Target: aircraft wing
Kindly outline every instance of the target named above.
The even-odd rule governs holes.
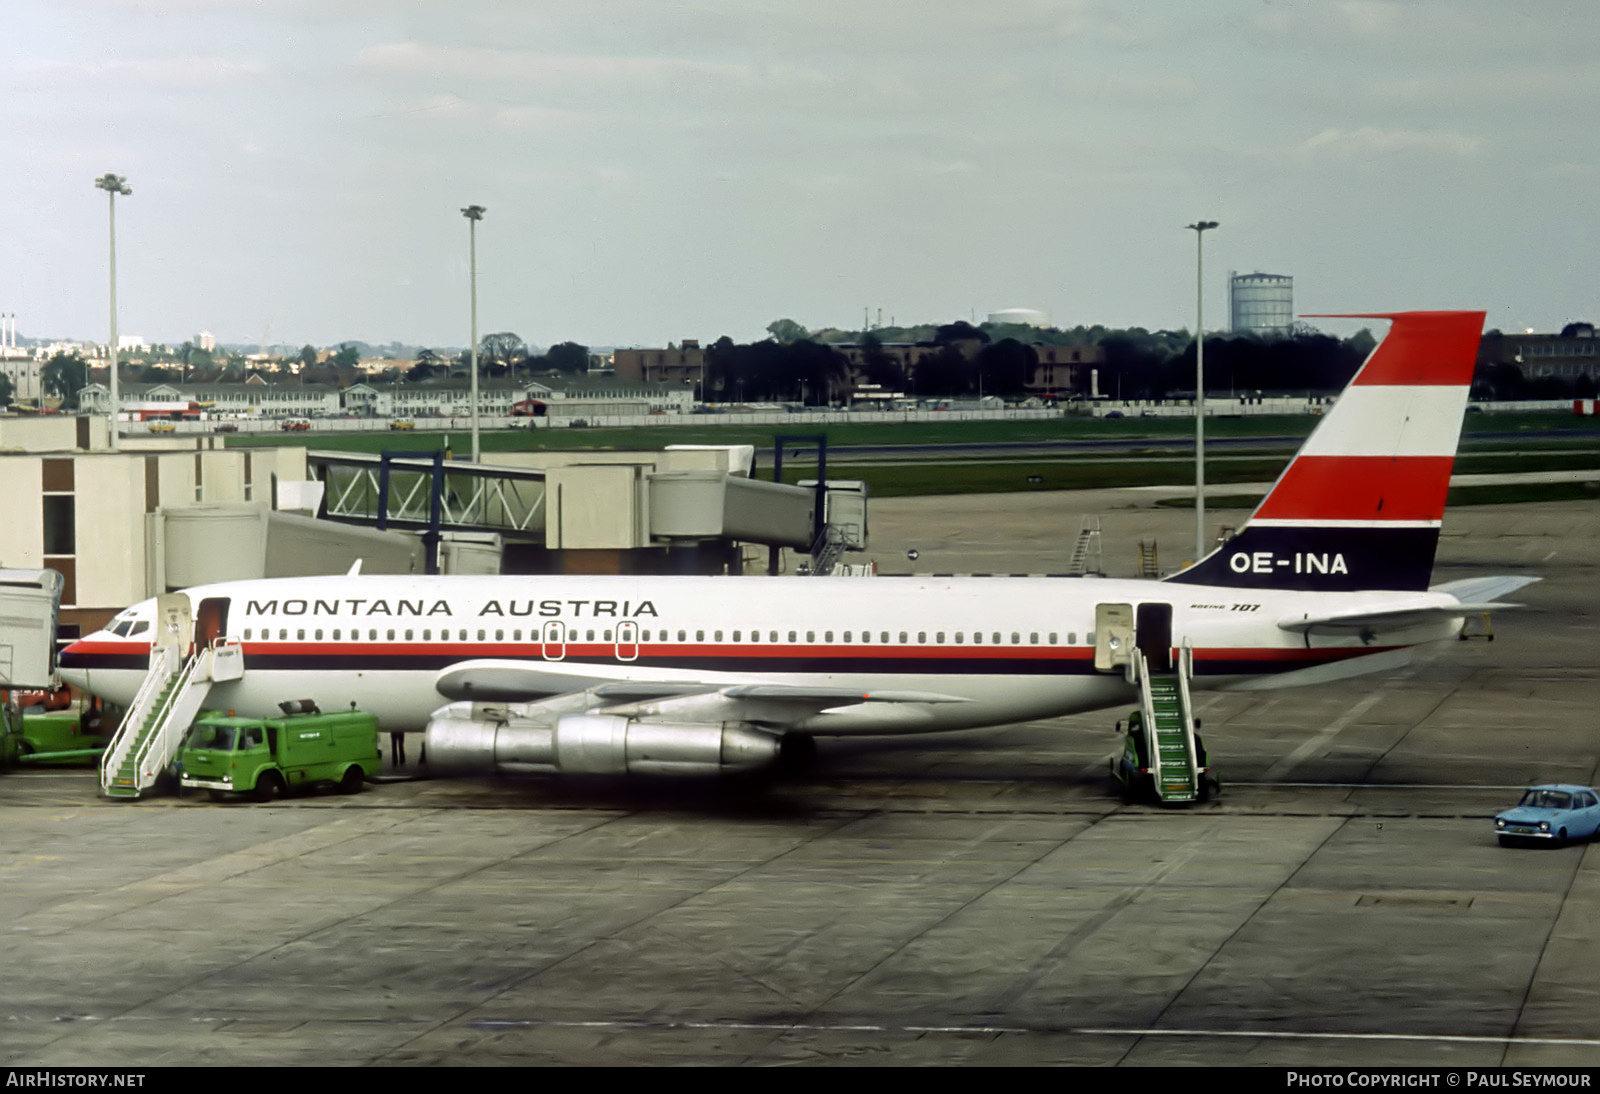
[[[863,690],[772,682],[752,682],[745,673],[730,679],[703,678],[620,664],[575,664],[484,659],[459,663],[440,672],[434,684],[439,693],[450,700],[488,702],[531,702],[589,690],[605,704],[641,702],[699,695],[721,695],[724,699],[753,704],[777,703],[812,710],[864,702],[887,703],[945,703],[970,701],[963,697],[935,692],[903,690]]]
[[[1512,592],[1536,581],[1537,577],[1497,576],[1457,580],[1432,587],[1430,593],[1445,593],[1457,598],[1457,604],[1422,605],[1384,610],[1358,610],[1282,619],[1277,624],[1280,629],[1306,634],[1357,635],[1368,641],[1386,633],[1473,614],[1523,606],[1518,604],[1491,599]]]

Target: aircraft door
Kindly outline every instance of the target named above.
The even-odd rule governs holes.
[[[1172,671],[1172,605],[1168,603],[1143,603],[1138,606],[1136,614],[1136,640],[1138,649],[1143,653],[1151,672],[1167,673]]]
[[[156,597],[156,619],[153,646],[177,646],[181,655],[186,656],[193,642],[194,627],[189,597],[183,593],[166,593]]]
[[[1095,626],[1095,667],[1097,671],[1106,672],[1114,671],[1129,662],[1134,643],[1135,623],[1133,608],[1128,604],[1103,603],[1096,605]]]
[[[199,648],[206,648],[226,636],[227,620],[230,600],[225,597],[210,597],[202,600],[197,609],[195,639]]]
[[[564,623],[558,620],[547,620],[543,625],[541,637],[542,643],[542,654],[545,659],[555,661],[563,660],[565,655],[566,629]]]
[[[621,661],[635,661],[638,656],[638,645],[639,629],[636,622],[629,620],[619,623],[616,632],[616,644],[615,651],[617,659]]]

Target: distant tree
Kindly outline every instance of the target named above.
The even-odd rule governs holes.
[[[982,330],[965,321],[958,321],[954,323],[939,326],[934,333],[933,341],[942,346],[962,341],[975,341],[987,344],[990,336]]]
[[[0,407],[5,407],[10,405],[13,400],[14,390],[13,384],[9,376],[3,372],[0,372]]]
[[[316,365],[318,356],[317,351],[311,344],[305,344],[301,348],[297,356],[297,358],[303,367],[308,369]]]
[[[406,381],[415,383],[425,381],[430,379],[443,368],[437,354],[430,349],[425,348],[418,351],[413,365],[405,374]]]
[[[786,318],[781,318],[769,323],[766,329],[771,336],[773,341],[783,344],[788,344],[809,338],[810,332],[803,326],[794,320]]]
[[[1364,361],[1376,347],[1377,341],[1369,329],[1363,328],[1355,334],[1344,341],[1348,351]]]
[[[359,364],[360,356],[359,350],[353,345],[347,343],[341,345],[339,349],[330,359],[330,363],[336,368],[355,368]]]
[[[891,390],[897,390],[903,387],[906,379],[904,369],[895,357],[884,350],[882,340],[876,332],[867,332],[861,337],[862,355],[862,369],[865,382]]]
[[[156,365],[148,365],[140,370],[138,377],[138,383],[168,383],[180,379],[174,370]]]
[[[916,362],[912,377],[915,393],[919,396],[951,396],[963,394],[977,386],[971,364],[954,343],[947,343],[940,346],[937,352],[923,355]]]
[[[564,373],[582,373],[587,371],[589,354],[587,347],[570,341],[552,345],[545,355],[546,367]]]
[[[480,360],[486,359],[503,364],[510,364],[513,358],[525,352],[525,344],[522,338],[514,332],[507,331],[489,334],[482,337],[480,344]]]
[[[985,346],[977,354],[975,370],[979,380],[979,393],[986,395],[995,395],[1010,398],[1020,397],[1038,364],[1038,352],[1012,338],[1007,338]]]
[[[746,348],[736,344],[725,334],[706,348],[704,356],[705,366],[705,379],[702,397],[709,401],[740,401],[757,396],[753,388],[747,388],[746,361]]]
[[[59,396],[61,409],[77,409],[79,393],[88,383],[88,364],[75,352],[70,354],[58,352],[49,358],[41,370],[40,382],[43,390]]]

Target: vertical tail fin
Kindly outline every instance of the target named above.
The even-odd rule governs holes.
[[[1428,585],[1485,313],[1440,311],[1337,317],[1389,319],[1393,326],[1236,536],[1192,567],[1170,578],[1176,582],[1231,587],[1338,591],[1359,589],[1424,590]]]

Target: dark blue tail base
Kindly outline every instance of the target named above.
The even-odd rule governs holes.
[[[1242,531],[1196,565],[1166,579],[1173,582],[1232,588],[1341,592],[1363,590],[1419,591],[1428,589],[1439,536],[1437,527],[1296,527],[1247,525]]]

